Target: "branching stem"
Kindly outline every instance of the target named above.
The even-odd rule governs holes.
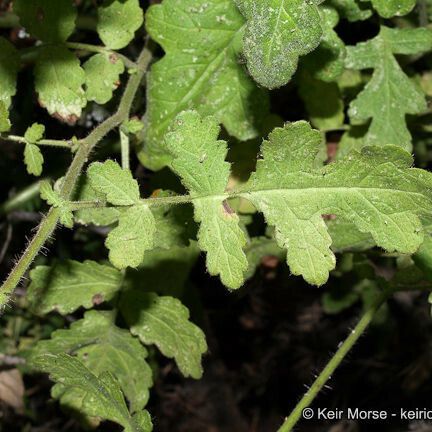
[[[277,432],[290,432],[301,418],[304,410],[309,407],[338,367],[365,331],[373,319],[376,313],[393,292],[390,288],[383,291],[376,299],[363,315],[355,327],[319,375],[292,412]]]
[[[68,141],[64,140],[41,139],[36,144],[42,146],[57,147],[66,148],[73,150],[76,144],[71,140]],[[26,144],[27,142],[24,137],[20,136],[12,135],[0,135],[0,140],[15,142],[19,143]]]
[[[75,187],[84,166],[88,160],[92,151],[99,142],[112,130],[117,127],[124,121],[130,118],[130,113],[133,101],[151,60],[151,53],[148,49],[146,44],[138,59],[137,64],[136,73],[132,74],[126,87],[118,108],[117,112],[98,126],[82,141],[64,178],[60,190],[60,194],[63,199],[70,201],[72,197]],[[24,275],[34,259],[38,255],[40,250],[53,233],[59,220],[60,213],[59,209],[51,208],[48,213],[39,226],[35,235],[28,245],[24,252],[3,284],[0,288],[0,308],[6,305],[9,297]]]

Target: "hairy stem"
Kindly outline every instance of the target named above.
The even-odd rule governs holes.
[[[71,141],[62,140],[42,139],[37,142],[37,145],[44,146],[56,147],[67,148],[71,150],[74,148],[74,143],[70,140]],[[27,142],[24,137],[20,136],[12,135],[0,135],[0,140],[15,142],[19,143],[26,144]]]
[[[83,168],[95,146],[113,129],[129,118],[133,101],[151,60],[151,53],[148,49],[146,44],[138,59],[136,72],[132,74],[126,87],[117,111],[114,115],[103,122],[96,128],[82,141],[64,178],[60,190],[60,194],[63,199],[70,201]],[[53,233],[59,220],[60,211],[52,207],[39,226],[36,233],[14,268],[0,288],[0,308],[6,304],[10,295],[24,275],[34,259],[38,254],[40,250]]]
[[[305,408],[309,407],[319,393],[349,352],[365,331],[373,319],[376,313],[393,292],[391,289],[386,289],[378,296],[374,302],[363,315],[355,327],[316,379],[312,385],[277,432],[290,432],[300,419]]]

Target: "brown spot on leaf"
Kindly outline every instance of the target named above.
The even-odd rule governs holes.
[[[70,126],[74,126],[78,120],[80,118],[74,114],[72,114],[68,116],[63,116],[59,113],[55,112],[52,116],[56,119],[60,121],[69,125]]]
[[[118,57],[115,53],[113,53],[109,56],[109,60],[112,64],[116,64],[119,58]]]
[[[222,204],[223,204],[223,208],[225,216],[226,215],[231,216],[235,213],[230,206],[226,200],[224,200]]]

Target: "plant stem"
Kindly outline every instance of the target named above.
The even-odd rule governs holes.
[[[393,292],[389,287],[382,292],[364,314],[346,339],[317,378],[312,385],[277,432],[290,432],[300,419],[305,408],[309,407],[315,398],[319,393],[352,348],[365,331],[373,319],[376,313]]]
[[[137,64],[129,59],[129,58],[115,51],[106,48],[106,47],[88,44],[81,43],[67,42],[66,45],[69,48],[73,49],[87,52],[92,53],[101,53],[116,56],[121,59],[127,68],[132,69],[136,68]]]
[[[67,148],[71,150],[74,148],[74,143],[71,141],[46,139],[42,139],[37,142],[37,145],[54,147],[58,147]],[[0,135],[0,139],[2,140],[26,144],[27,142],[24,137],[20,136],[12,135]]]
[[[64,178],[60,190],[60,194],[63,199],[70,201],[83,168],[95,146],[113,129],[129,118],[133,101],[152,58],[151,53],[148,49],[146,44],[139,57],[137,64],[137,72],[131,75],[128,82],[116,113],[102,123],[95,129],[82,141]],[[14,268],[0,288],[0,308],[6,305],[9,297],[43,246],[53,233],[59,220],[60,213],[59,209],[51,208],[48,213],[39,226],[36,233]]]
[[[126,133],[121,130],[120,129],[120,134],[121,154],[122,168],[125,169],[130,169],[130,144],[129,137]]]

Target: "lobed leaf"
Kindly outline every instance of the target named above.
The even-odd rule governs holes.
[[[227,144],[223,141],[218,141],[219,128],[215,119],[211,118],[202,119],[197,112],[189,111],[179,115],[171,132],[166,135],[165,142],[167,148],[173,157],[172,168],[181,178],[183,183],[194,199],[195,219],[200,225],[198,232],[198,242],[201,249],[207,252],[207,267],[211,275],[220,275],[222,281],[227,287],[234,289],[240,287],[244,279],[243,274],[249,265],[242,249],[246,242],[245,235],[239,225],[239,218],[230,208],[226,200],[225,191],[227,187],[230,173],[230,164],[225,161],[227,153]]]
[[[83,64],[83,68],[86,74],[85,87],[86,85],[86,98],[99,104],[106,104],[113,96],[113,91],[119,86],[119,78],[125,69],[123,62],[115,55],[110,55],[100,53],[93,56]]]
[[[125,432],[151,432],[152,428],[151,418],[147,411],[142,411],[132,416],[128,410],[118,383],[110,372],[102,372],[98,377],[86,367],[77,358],[61,353],[59,354],[45,354],[32,358],[31,362],[31,366],[43,372],[49,373],[51,379],[65,386],[79,389],[87,393],[81,408],[87,415],[100,417],[117,423],[124,427]]]
[[[24,160],[27,168],[27,172],[36,176],[40,176],[42,173],[44,159],[39,147],[33,144],[27,143],[24,150]]]
[[[102,41],[107,47],[116,50],[126,47],[133,39],[137,30],[143,25],[143,13],[138,0],[104,0],[103,4],[98,9],[98,17],[97,30]]]
[[[123,269],[129,267],[135,268],[139,266],[144,259],[145,252],[152,249],[154,245],[154,238],[156,230],[156,226],[155,219],[150,209],[146,204],[142,203],[133,206],[120,215],[118,226],[109,233],[105,243],[110,252],[109,256],[110,260],[116,268]]]
[[[162,46],[166,54],[164,58],[154,64],[148,77],[147,88],[148,107],[145,117],[144,146],[140,154],[141,161],[150,169],[159,169],[168,164],[170,160],[170,156],[162,145],[163,137],[176,117],[181,111],[194,108],[204,115],[215,115],[230,134],[243,141],[258,136],[261,122],[268,110],[268,98],[265,92],[257,88],[238,61],[241,49],[244,20],[231,0],[164,0],[162,4],[150,6],[146,16],[146,28],[151,37]]]
[[[308,53],[315,49],[320,42],[323,33],[320,23],[320,15],[317,7],[313,2],[302,0],[234,0],[247,21],[244,39],[244,51],[248,64],[248,69],[255,80],[261,85],[270,89],[281,87],[289,81],[296,70],[299,57]]]
[[[364,89],[350,105],[349,113],[351,120],[357,124],[372,119],[369,129],[363,140],[363,145],[373,145],[382,146],[388,144],[398,145],[407,150],[412,151],[412,139],[406,124],[406,114],[419,114],[427,109],[425,97],[420,88],[413,83],[403,71],[396,60],[393,54],[418,54],[426,52],[432,48],[432,31],[424,28],[416,29],[393,29],[381,27],[379,35],[373,39],[348,48],[346,67],[350,69],[360,69],[375,68],[371,79]]]
[[[28,297],[33,310],[39,314],[46,314],[54,310],[64,315],[72,313],[81,307],[89,309],[103,302],[111,300],[119,290],[122,282],[122,274],[111,266],[99,264],[93,261],[86,261],[82,263],[71,260],[66,260],[55,263],[51,266],[38,266],[29,273],[31,282],[28,288]]]
[[[146,360],[148,353],[144,346],[126,330],[118,328],[114,323],[113,312],[88,311],[81,320],[73,322],[68,330],[58,330],[53,332],[50,339],[41,341],[31,350],[31,357],[37,357],[46,353],[55,354],[66,353],[76,356],[92,373],[99,375],[103,372],[109,372],[117,379],[123,392],[130,403],[130,411],[134,412],[142,410],[149,400],[149,389],[152,385],[152,372]],[[86,399],[88,392],[81,389],[68,390],[67,387],[57,384],[55,392],[61,390],[62,394],[70,393],[66,396],[69,401],[73,399],[81,402]],[[75,393],[72,399],[70,392]]]
[[[35,123],[33,125],[26,130],[24,137],[27,143],[32,144],[37,144],[37,142],[43,138],[45,131],[45,126],[41,124]]]
[[[132,334],[136,335],[146,344],[156,344],[162,353],[169,358],[174,358],[181,372],[186,377],[190,376],[197,379],[201,378],[202,374],[201,357],[207,350],[207,346],[204,333],[196,325],[189,321],[189,310],[178,300],[171,297],[160,297],[153,293],[147,293],[140,290],[131,290],[125,292],[121,299],[120,306],[122,313],[130,327]]]
[[[356,0],[331,0],[327,3],[338,11],[340,15],[352,22],[368,19],[372,14],[371,10],[366,7],[362,7],[361,3]]]
[[[85,80],[85,73],[75,55],[62,45],[53,45],[40,48],[40,53],[36,63],[34,71],[35,77],[35,88],[39,95],[39,103],[46,108],[50,114],[63,121],[70,124],[74,124],[80,116],[82,109],[87,104],[83,87]]]

